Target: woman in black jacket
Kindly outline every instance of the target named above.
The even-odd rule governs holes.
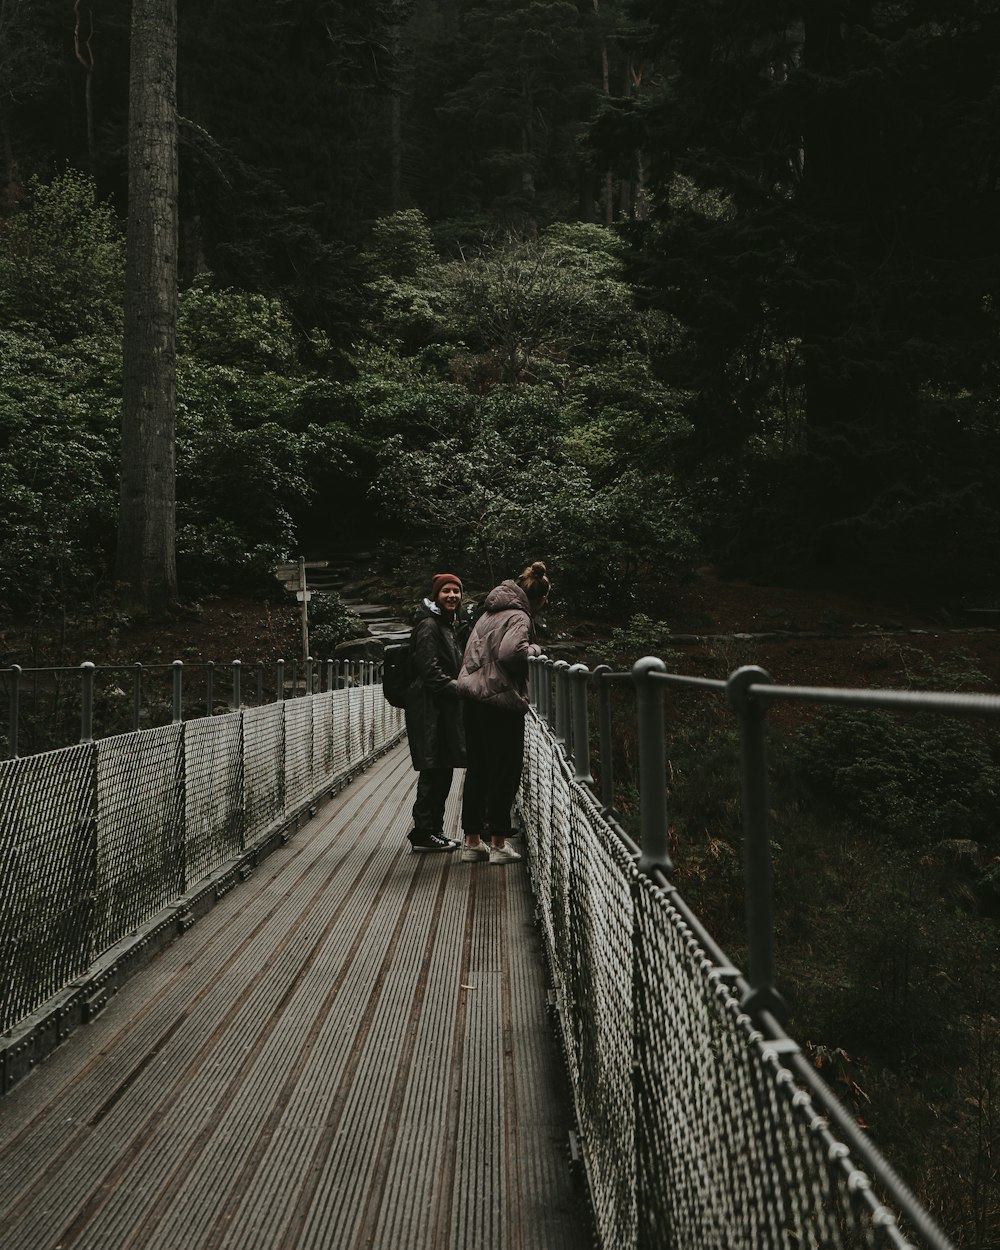
[[[454,574],[438,574],[432,581],[430,594],[419,607],[410,640],[411,663],[415,676],[405,696],[405,718],[412,764],[419,773],[416,798],[412,811],[414,827],[407,837],[414,852],[453,851],[459,844],[443,836],[444,810],[455,768],[465,766],[465,745],[463,721],[456,680],[461,666],[465,639],[458,614],[463,595],[462,581]]]

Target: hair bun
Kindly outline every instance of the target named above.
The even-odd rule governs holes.
[[[547,577],[547,569],[545,564],[540,561],[534,561],[530,567],[531,575],[535,578]]]

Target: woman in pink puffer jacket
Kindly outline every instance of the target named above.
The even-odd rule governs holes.
[[[524,741],[524,718],[528,707],[527,688],[528,656],[541,653],[534,639],[534,615],[544,606],[551,588],[545,564],[536,560],[515,580],[506,580],[490,592],[466,646],[463,664],[458,679],[458,693],[465,702],[466,769],[462,815],[464,842],[460,858],[469,861],[489,859],[490,864],[505,864],[522,858],[505,842],[510,829],[511,807],[521,779]]]

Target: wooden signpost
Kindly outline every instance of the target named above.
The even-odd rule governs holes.
[[[328,561],[307,561],[301,558],[296,562],[278,565],[274,570],[274,575],[282,584],[284,589],[294,594],[301,605],[302,652],[303,664],[309,659],[308,605],[312,595],[307,586],[306,570],[312,568],[324,568],[328,566]]]

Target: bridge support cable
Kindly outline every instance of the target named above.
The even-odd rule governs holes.
[[[640,659],[629,674],[572,670],[572,743],[550,729],[540,707],[560,677],[549,659],[532,660],[531,692],[539,711],[528,716],[524,773],[518,800],[598,1236],[604,1250],[700,1250],[704,1246],[921,1248],[948,1250],[952,1245],[784,1031],[784,1004],[775,987],[767,790],[766,711],[773,701],[803,699],[915,710],[928,707],[961,715],[1000,715],[1000,699],[992,696],[912,696],[912,692],[851,692],[776,686],[761,668],[738,669],[726,682],[670,674],[656,657]],[[745,978],[709,935],[670,880],[663,692],[670,686],[696,688],[727,697],[740,729],[749,973]],[[634,687],[639,735],[639,846],[622,829],[614,798],[612,686]],[[586,720],[577,700],[589,689],[596,691],[600,800],[592,792],[589,749],[580,742]]]

